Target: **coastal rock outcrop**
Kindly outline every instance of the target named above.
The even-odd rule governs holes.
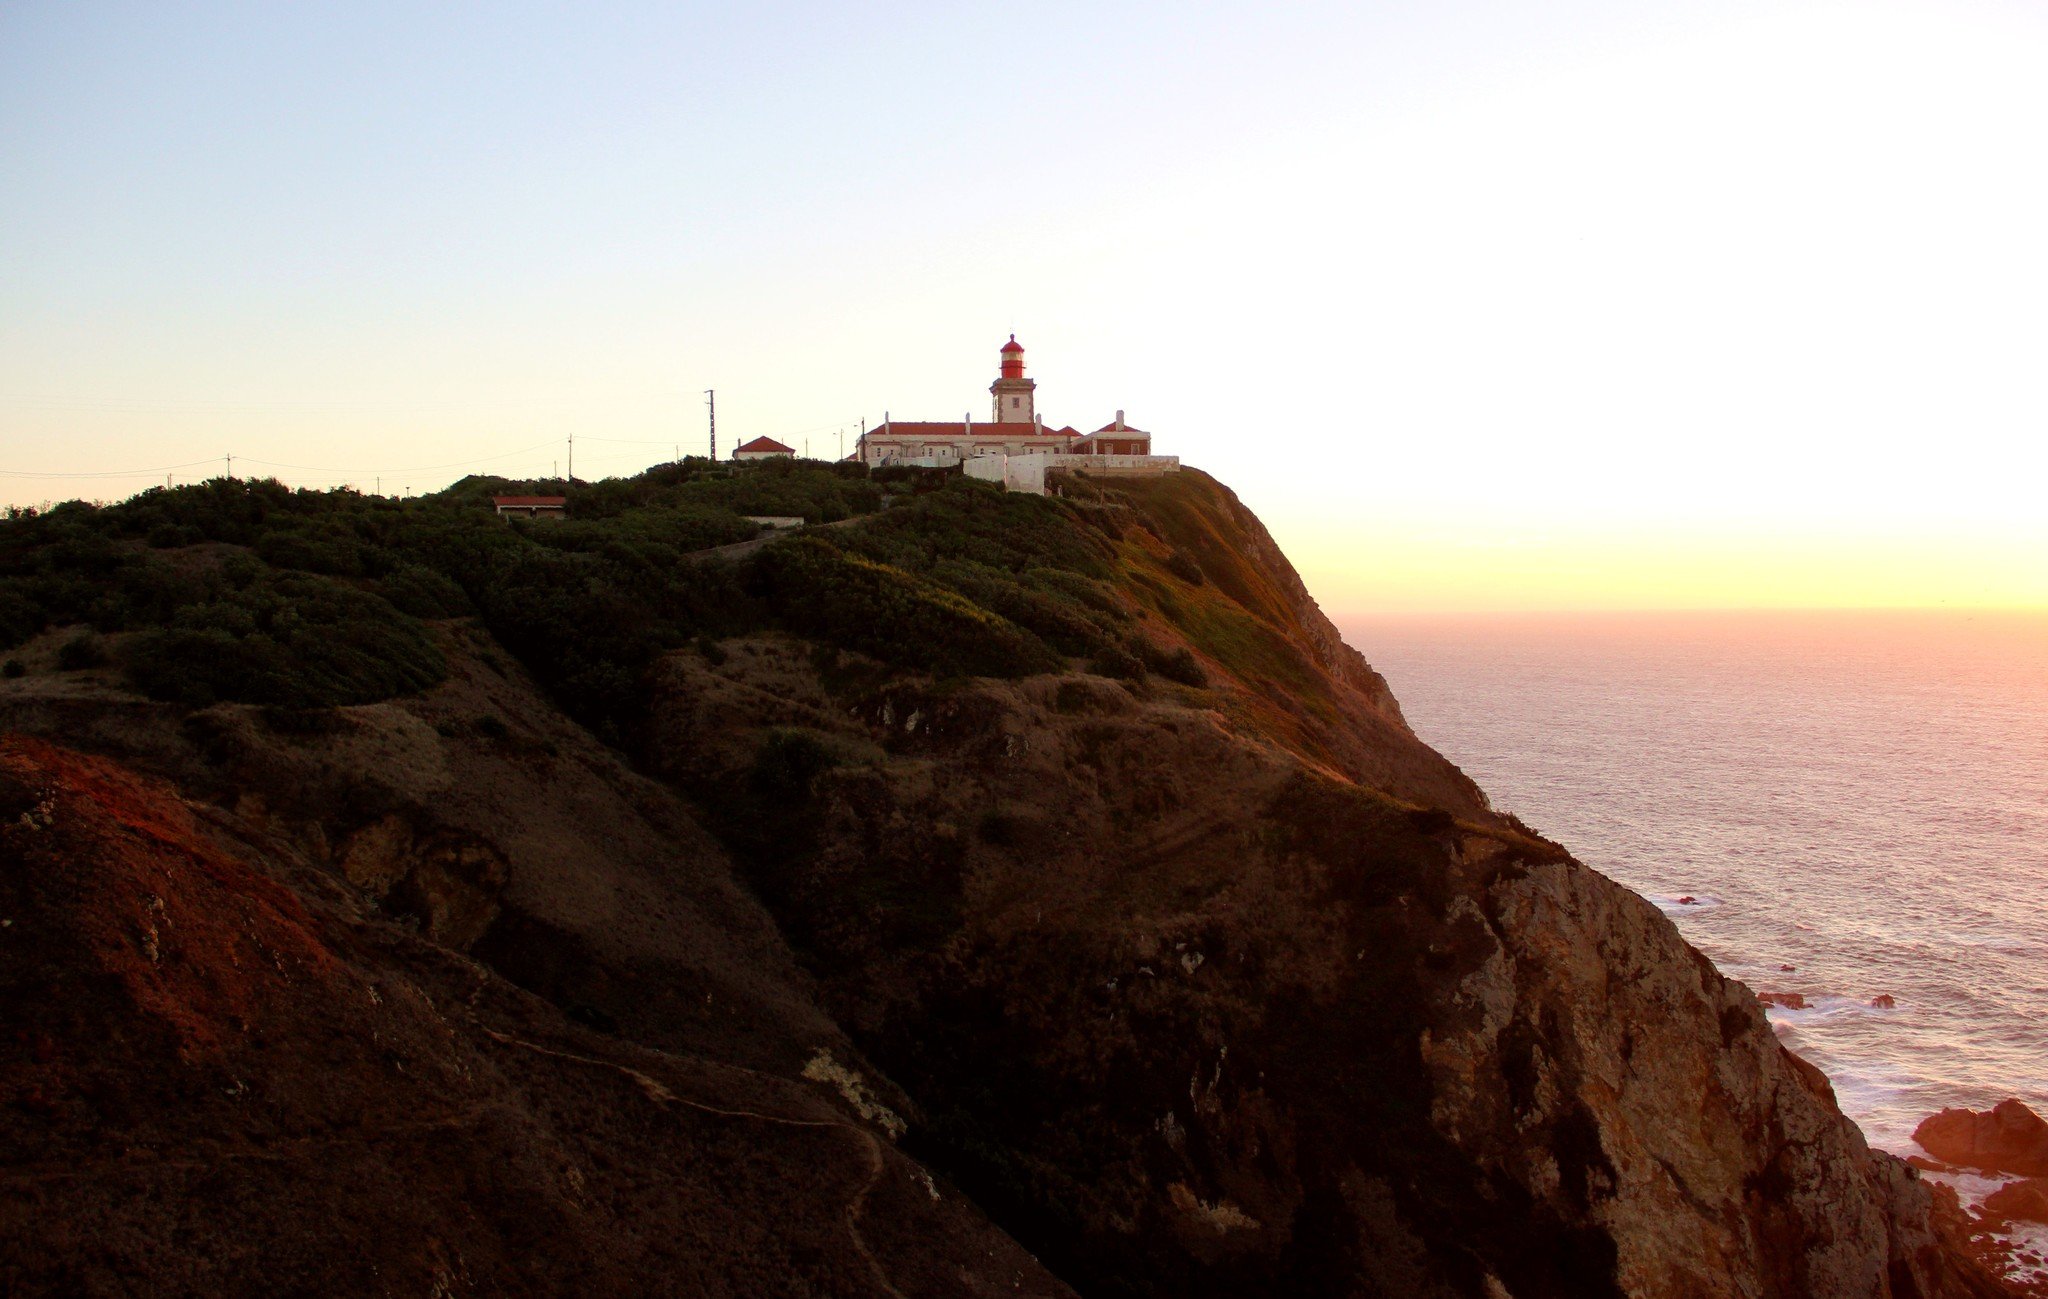
[[[2048,1179],[2029,1178],[2003,1186],[1985,1198],[1984,1207],[1988,1214],[2001,1218],[2048,1224]]]
[[[1945,1109],[1923,1121],[1914,1131],[1914,1139],[1931,1154],[1951,1165],[2025,1176],[2048,1176],[2048,1123],[2018,1099],[2006,1099],[1984,1113],[1962,1109]]]

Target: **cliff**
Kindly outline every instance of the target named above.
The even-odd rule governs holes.
[[[26,674],[0,689],[0,987],[14,1014],[0,1051],[0,1276],[10,1293],[504,1293],[1636,1296],[1992,1296],[1998,1287],[1942,1240],[1930,1191],[1841,1117],[1823,1076],[1779,1047],[1749,990],[1720,976],[1655,909],[1509,818],[1410,732],[1382,679],[1334,632],[1259,522],[1220,484],[1194,473],[1037,500],[956,483],[882,502],[835,483],[804,488],[860,523],[777,543],[735,565],[677,562],[688,500],[635,498],[581,532],[473,526],[456,496],[406,516],[308,500],[143,520],[104,513],[0,539]],[[55,572],[98,555],[122,592],[162,590],[166,573],[229,574],[196,596],[100,617],[102,654],[78,652]],[[255,664],[317,616],[335,641],[398,648],[209,682],[198,698],[180,634]],[[796,491],[803,481],[768,468],[748,490]],[[730,540],[704,505],[689,537]]]

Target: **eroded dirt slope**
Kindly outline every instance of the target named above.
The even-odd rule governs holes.
[[[466,658],[463,677],[424,700],[323,714],[313,732],[234,707],[185,718],[155,706],[39,697],[13,717],[179,776],[189,792],[123,764],[16,734],[0,746],[0,1000],[9,1010],[0,1052],[0,1288],[11,1294],[1066,1294],[954,1190],[895,1149],[897,1098],[816,1008],[770,924],[668,795],[638,779],[542,708],[518,679]]]

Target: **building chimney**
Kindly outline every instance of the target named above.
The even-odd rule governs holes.
[[[1125,427],[1124,416],[1124,411],[1121,409],[1117,409],[1115,419],[1115,427],[1117,431],[1123,431]]]

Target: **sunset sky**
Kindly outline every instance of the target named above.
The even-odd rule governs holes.
[[[1492,3],[1068,5],[495,5],[53,4],[0,6],[0,498],[119,497],[175,475],[273,473],[291,483],[432,490],[469,471],[549,474],[573,431],[579,477],[621,473],[704,446],[703,388],[717,388],[722,446],[762,433],[831,456],[863,419],[982,417],[999,343],[1016,330],[1049,419],[1092,429],[1121,408],[1166,451],[1219,476],[1267,521],[1331,611],[1781,605],[2048,605],[2048,7],[2033,3]]]

